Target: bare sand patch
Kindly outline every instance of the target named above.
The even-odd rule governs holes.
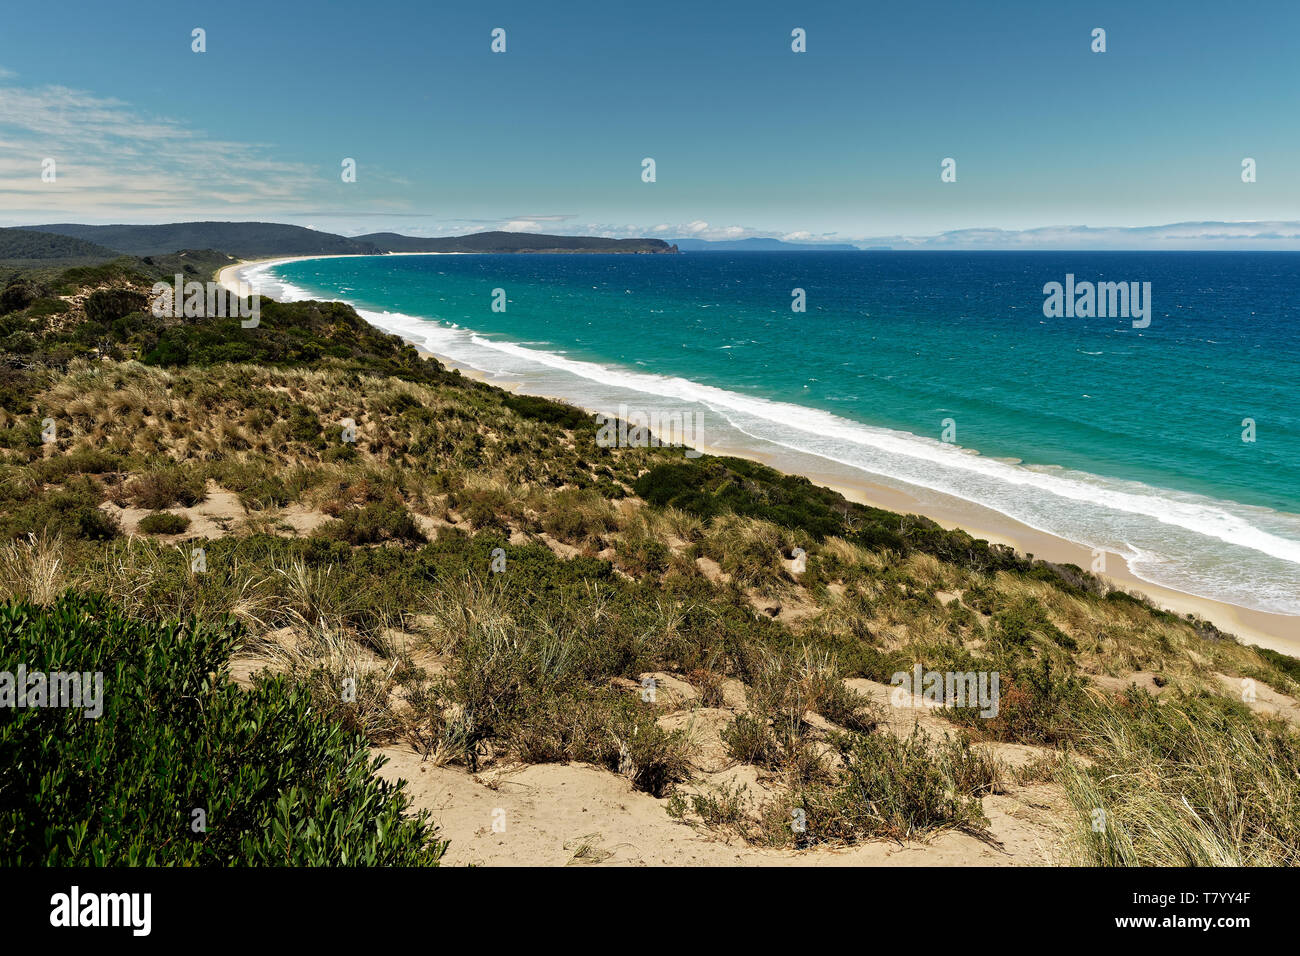
[[[867,866],[1048,865],[1055,861],[1061,830],[1056,818],[1062,796],[1046,785],[1021,790],[1028,799],[1012,796],[985,798],[985,808],[1000,848],[962,833],[942,832],[927,842],[873,842],[842,848],[820,847],[803,850],[771,849],[728,840],[673,819],[666,814],[666,801],[632,790],[626,779],[587,764],[552,764],[517,767],[474,776],[459,768],[432,765],[407,748],[393,747],[378,750],[391,761],[379,771],[386,780],[405,779],[414,809],[427,809],[451,843],[443,863],[528,866],[601,865],[684,866]]]
[[[1252,711],[1263,715],[1280,717],[1300,727],[1300,702],[1294,698],[1277,691],[1261,681],[1247,678],[1234,677],[1221,673],[1215,675],[1227,695],[1244,702]]]

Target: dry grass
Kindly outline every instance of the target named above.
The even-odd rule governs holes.
[[[29,533],[26,540],[16,540],[0,547],[0,591],[6,599],[18,599],[41,605],[50,604],[65,589],[74,583],[74,579],[69,576],[63,541],[58,535],[52,535],[43,530],[38,534]]]
[[[1281,724],[1266,725],[1253,716],[1214,704],[1210,697],[1160,705],[1146,700],[1102,700],[1091,717],[1082,746],[1098,765],[1090,770],[1069,759],[1063,765],[1059,775],[1077,815],[1069,846],[1072,863],[1085,865],[1164,866],[1271,866],[1300,864],[1300,741]]]

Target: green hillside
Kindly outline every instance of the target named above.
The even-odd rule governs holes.
[[[83,240],[136,256],[165,254],[180,249],[219,249],[240,259],[279,256],[354,254],[372,254],[381,251],[371,244],[298,226],[263,222],[222,222],[209,221],[155,225],[104,225],[58,224],[23,227]]]
[[[44,232],[23,228],[0,228],[0,260],[7,261],[15,260],[29,262],[56,260],[106,261],[120,256],[119,252],[85,239],[51,232]]]

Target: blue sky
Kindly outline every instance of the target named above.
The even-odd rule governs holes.
[[[1190,221],[1274,223],[1256,232],[1300,237],[1300,73],[1295,48],[1300,10],[1297,2],[1125,2],[689,3],[530,2],[190,3],[125,1],[11,6],[0,41],[0,224],[254,218],[293,222],[351,234],[384,230],[433,235],[499,228],[613,235],[775,236],[860,240],[958,233],[976,245],[1005,241],[1004,231],[1064,226],[1133,227]],[[358,162],[358,182],[341,182],[340,161],[349,156]],[[807,29],[808,53],[790,52],[792,28]],[[940,183],[942,158],[957,159],[957,183]],[[489,51],[492,28],[507,29],[507,53]],[[1242,158],[1257,160],[1258,182],[1241,183]],[[1107,30],[1107,53],[1090,51],[1092,28]],[[207,30],[207,53],[191,52],[192,28]],[[1045,243],[1075,234],[1047,230],[1020,237]],[[641,159],[657,162],[657,183],[641,182]],[[57,182],[39,180],[44,157],[57,161]]]

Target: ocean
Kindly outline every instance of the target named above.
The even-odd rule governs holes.
[[[371,322],[498,379],[598,410],[695,410],[704,421],[705,445],[808,456],[922,498],[973,501],[1046,533],[1124,555],[1133,573],[1151,583],[1257,610],[1300,615],[1300,253],[919,252],[725,252],[670,255],[423,255],[312,259],[250,267],[242,274],[267,295],[347,300]],[[1045,316],[1045,284],[1120,282],[1150,291],[1143,317]],[[504,289],[505,311],[492,310],[495,289]],[[793,310],[800,289],[806,310]]]

